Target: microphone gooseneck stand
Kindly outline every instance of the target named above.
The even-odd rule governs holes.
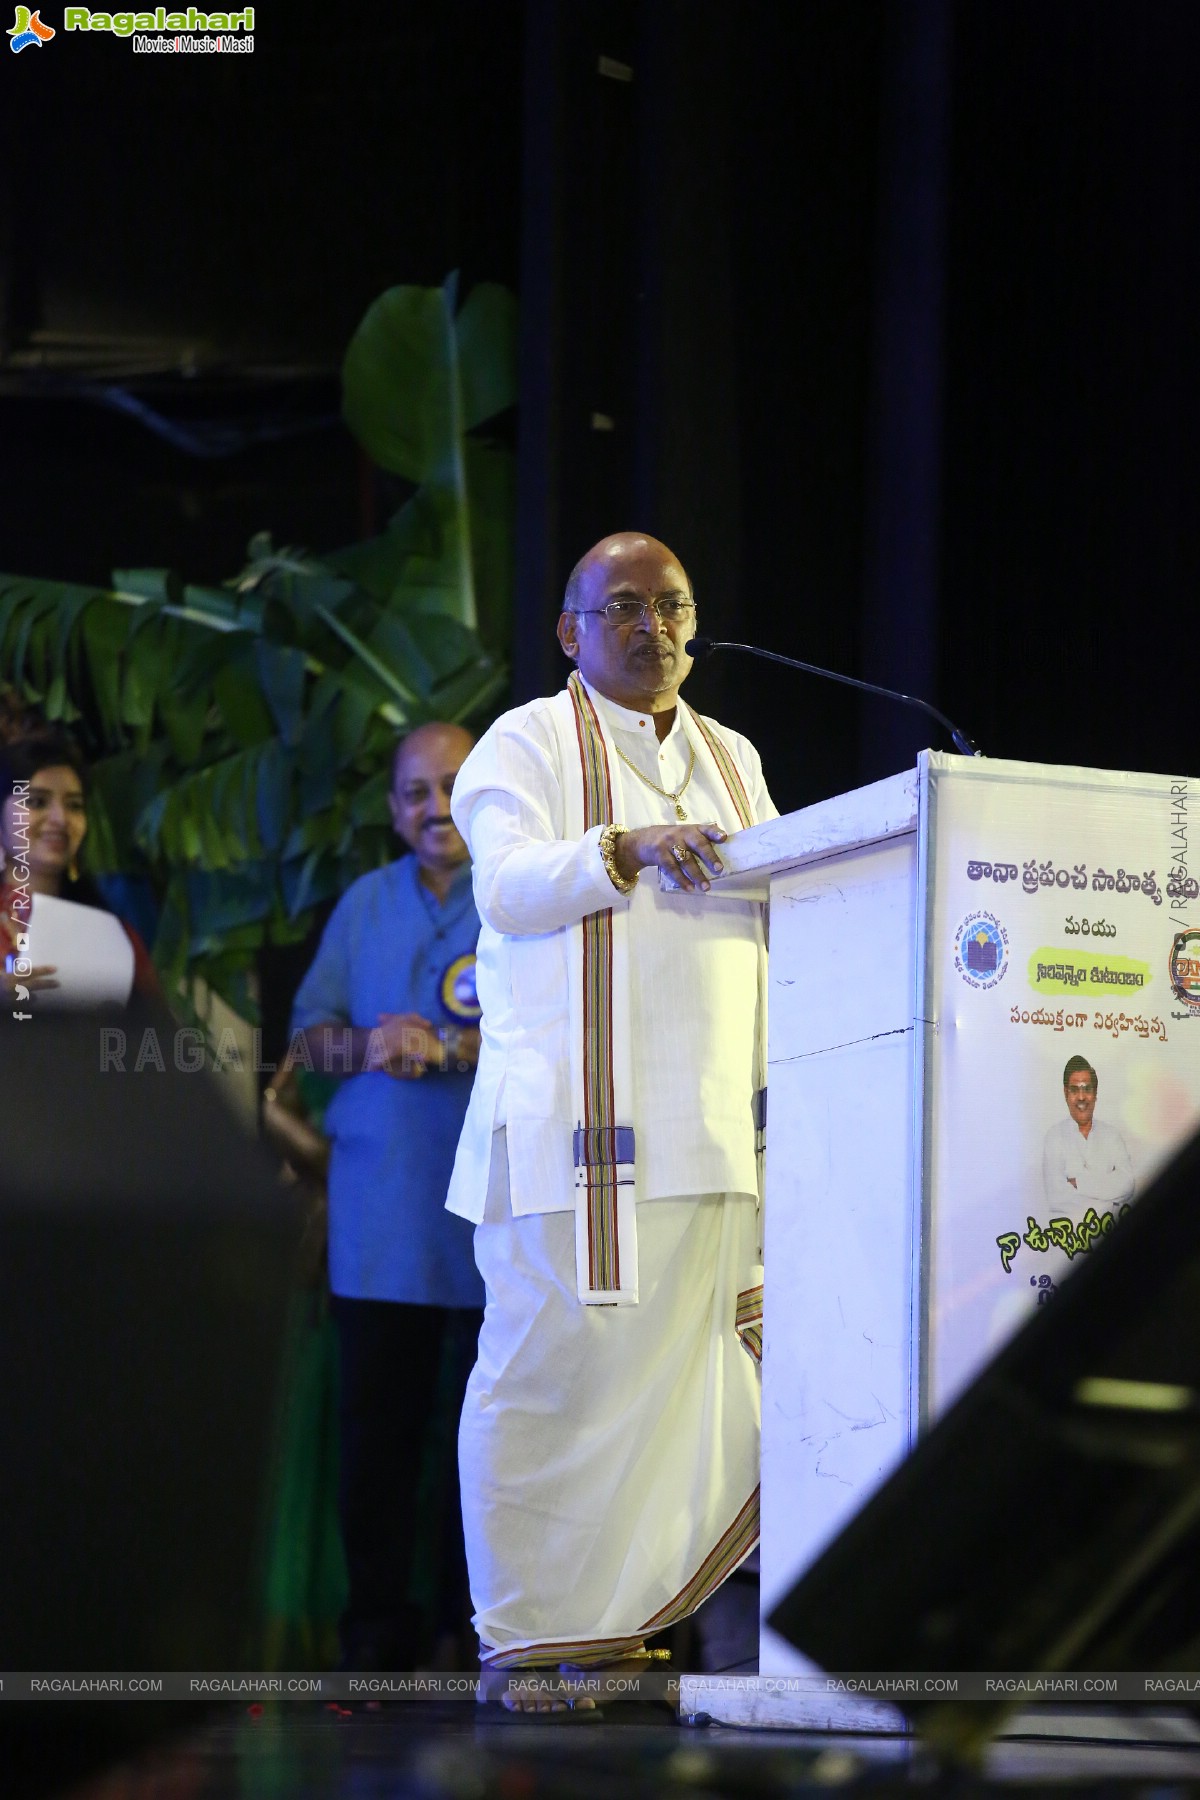
[[[949,734],[957,751],[966,756],[981,757],[983,753],[975,742],[940,711],[922,699],[912,696],[748,644],[717,640],[697,636],[688,640],[684,647],[686,654],[698,660],[717,650],[733,650],[742,652],[902,703],[922,711],[939,723]]]

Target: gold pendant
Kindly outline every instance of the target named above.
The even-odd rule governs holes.
[[[687,818],[686,811],[677,798],[674,803],[677,819],[681,822],[685,822]]]

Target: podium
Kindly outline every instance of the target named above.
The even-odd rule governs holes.
[[[740,833],[723,848],[727,871],[713,886],[769,902],[768,1055],[761,1553],[763,1620],[904,1456],[924,1428],[1117,1222],[1158,1166],[1196,1127],[1200,1086],[1200,887],[1187,870],[1195,780],[964,758],[925,751],[915,769]],[[693,1701],[716,1718],[817,1727],[904,1728],[891,1706],[828,1692],[805,1658],[763,1624],[759,1683]],[[1068,1184],[1050,1148],[1079,1132],[1064,1103],[1064,1066],[1078,1055],[1097,1072],[1092,1161],[1115,1164]]]

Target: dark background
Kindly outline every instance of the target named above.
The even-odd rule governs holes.
[[[127,40],[74,33],[0,61],[0,479],[0,569],[102,583],[116,567],[163,564],[208,581],[236,571],[251,532],[327,550],[383,522],[388,497],[337,420],[339,356],[365,307],[389,284],[502,279],[522,301],[516,698],[557,685],[564,669],[551,632],[564,575],[604,531],[637,526],[671,542],[695,580],[703,627],[925,694],[999,756],[1178,772],[1198,766],[1187,649],[1195,594],[1198,234],[1195,73],[1200,64],[1200,15],[1191,0],[1080,6],[1073,0],[740,0],[443,0],[353,10],[258,7],[251,57],[137,56]],[[757,740],[784,809],[899,768],[939,735],[910,713],[729,656],[696,672],[688,696]]]

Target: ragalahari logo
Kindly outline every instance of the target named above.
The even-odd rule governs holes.
[[[18,5],[15,10],[15,24],[7,33],[11,38],[10,51],[17,53],[32,45],[40,46],[56,35],[55,29],[41,22],[39,11],[30,12],[28,7]]]

